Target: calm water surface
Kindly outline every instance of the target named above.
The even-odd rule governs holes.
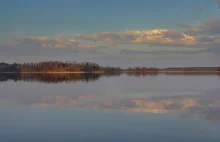
[[[8,81],[0,82],[0,142],[88,142],[97,142],[101,141],[106,142],[119,142],[123,141],[130,142],[144,142],[148,141],[161,142],[167,141],[170,142],[184,142],[188,141],[197,142],[220,142],[220,77],[213,75],[198,75],[194,76],[172,75],[163,75],[138,77],[122,75],[111,77],[102,77],[93,82],[78,81],[73,83],[54,83],[19,81]]]

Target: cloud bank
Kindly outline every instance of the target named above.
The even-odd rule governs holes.
[[[59,52],[72,52],[74,53],[82,51],[84,52],[93,53],[100,52],[100,48],[105,50],[107,46],[113,50],[119,45],[133,45],[147,45],[152,47],[152,50],[155,46],[159,47],[163,47],[188,48],[188,49],[197,48],[197,49],[202,48],[202,50],[194,51],[151,51],[147,52],[137,51],[132,51],[128,49],[122,49],[119,54],[127,54],[127,55],[143,53],[156,55],[154,54],[190,54],[205,53],[220,54],[219,46],[220,48],[220,19],[210,19],[197,26],[193,26],[184,23],[178,25],[183,30],[171,29],[157,29],[135,30],[131,30],[116,32],[101,32],[90,34],[78,34],[70,36],[59,36],[49,37],[45,36],[35,37],[20,37],[13,39],[6,43],[0,45],[0,54],[11,54],[16,55],[33,52],[33,54],[41,54],[51,52],[58,52],[55,54],[59,54]]]
[[[96,42],[100,42],[112,44],[145,44],[161,46],[174,46],[176,47],[181,46],[190,47],[219,46],[220,44],[220,19],[209,19],[201,24],[200,26],[196,27],[186,24],[180,24],[178,25],[184,29],[183,31],[171,29],[164,29],[142,30],[134,30],[118,32],[103,32],[92,34],[80,34],[76,35],[76,38],[79,39],[88,40]]]

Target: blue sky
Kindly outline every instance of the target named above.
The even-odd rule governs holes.
[[[70,0],[60,1],[62,0],[2,0],[0,7],[0,17],[1,21],[0,28],[0,59],[7,62],[33,60],[31,61],[48,60],[72,60],[81,61],[85,59],[103,64],[108,64],[121,66],[122,65],[129,66],[132,60],[134,65],[138,64],[159,66],[184,65],[214,65],[218,65],[218,54],[220,53],[219,46],[220,25],[219,18],[220,10],[218,5],[220,1],[218,0],[150,0]],[[206,63],[199,60],[205,58]],[[166,64],[158,62],[166,60]],[[143,33],[146,37],[142,39]],[[135,31],[140,31],[141,35]],[[130,54],[123,55],[125,52]],[[187,37],[181,33],[187,34]],[[127,31],[133,31],[128,33]]]

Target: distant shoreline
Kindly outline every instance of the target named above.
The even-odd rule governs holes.
[[[162,70],[154,71],[128,71],[124,70],[124,71],[113,72],[116,73],[137,73],[138,75],[138,73],[142,74],[140,73],[151,74],[155,74],[153,73],[159,74],[174,73],[178,73],[182,74],[187,73],[220,73],[220,71],[160,71]],[[107,74],[108,72],[101,71],[89,72],[62,72],[56,71],[54,72],[0,72],[0,73],[15,74],[19,73],[22,74]]]
[[[33,74],[91,74],[89,73],[96,74],[124,74],[122,73],[131,74],[220,74],[220,67],[173,67],[165,68],[147,67],[141,66],[143,67],[133,67],[125,68],[106,66],[101,66],[98,64],[91,62],[85,62],[81,63],[71,62],[49,61],[45,61],[47,62],[29,63],[21,63],[23,64],[17,63],[12,64],[4,63],[0,63],[0,73],[12,73]]]
[[[10,73],[17,74],[15,73],[26,74],[90,74],[88,73],[97,74],[104,74],[104,72],[59,72],[55,71],[57,72],[0,72],[1,73]]]

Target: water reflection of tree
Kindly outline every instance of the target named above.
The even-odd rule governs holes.
[[[100,73],[102,74],[96,73],[53,73],[0,73],[0,82],[11,80],[14,81],[23,81],[34,82],[53,83],[68,83],[80,81],[87,82],[95,81],[99,79],[100,77],[104,76],[106,77],[119,76],[123,74],[130,76],[138,77],[151,76],[156,76],[159,74],[155,72],[112,72],[108,72],[106,73]],[[199,73],[195,74],[180,74],[183,75],[215,75],[217,74],[209,73]],[[165,74],[168,75],[181,75],[179,74]]]
[[[154,76],[158,75],[158,72],[127,72],[126,74],[129,76],[141,77],[142,76]]]
[[[0,80],[1,82],[11,80],[16,81],[21,80],[19,78],[19,74],[15,73],[0,73]]]
[[[0,74],[0,81],[6,81],[8,80],[19,81],[17,80],[22,81],[35,82],[52,83],[64,83],[80,81],[87,82],[94,81],[98,80],[101,76],[100,74],[84,73],[86,74],[39,74],[41,73],[33,74],[34,73],[30,74],[29,73],[21,74],[10,74],[6,73],[4,74]]]

